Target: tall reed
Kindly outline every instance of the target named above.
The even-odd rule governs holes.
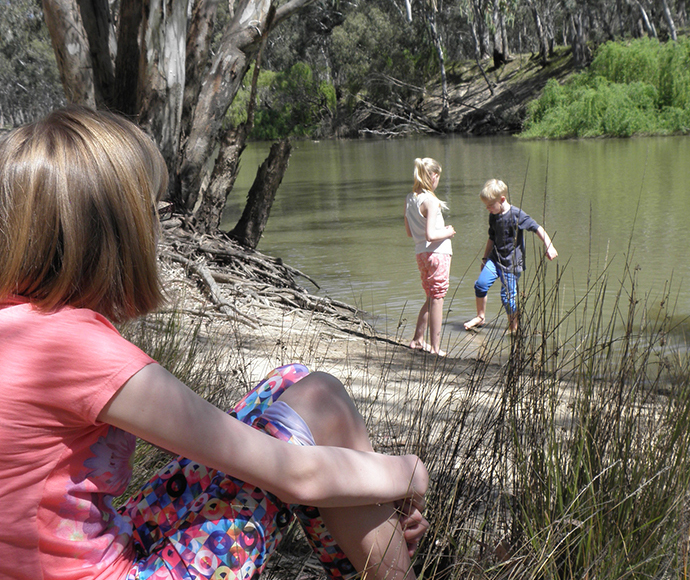
[[[446,425],[439,425],[436,449],[426,459],[435,476],[429,503],[431,530],[418,556],[418,568],[425,578],[515,578],[538,579],[676,577],[684,574],[687,545],[687,493],[690,476],[690,382],[689,359],[682,330],[687,324],[674,318],[670,290],[655,298],[639,289],[632,266],[625,264],[620,288],[610,291],[607,274],[598,277],[576,304],[563,305],[562,272],[549,284],[542,265],[522,286],[520,332],[510,339],[510,359],[498,369],[491,369],[492,350],[473,364],[464,385],[451,375],[444,379],[458,384]],[[505,337],[493,341],[493,353],[498,352]]]
[[[364,359],[349,356],[338,362],[338,375],[351,390],[371,430],[377,451],[419,453],[432,474],[426,514],[431,526],[415,558],[415,569],[422,578],[453,580],[462,578],[551,580],[685,577],[688,547],[688,494],[690,475],[690,361],[684,337],[689,324],[675,316],[671,286],[656,296],[638,287],[635,265],[628,262],[616,275],[612,264],[602,273],[589,273],[590,285],[583,296],[570,296],[565,269],[541,263],[523,277],[519,299],[520,327],[516,336],[506,335],[502,324],[493,322],[458,349],[463,356],[442,358],[404,348],[393,340],[367,342]],[[201,317],[181,325],[182,314],[176,310],[143,319],[126,331],[194,389],[226,406],[250,386],[252,357],[259,354],[278,365],[296,360],[332,372],[322,343],[307,330],[284,327],[271,352],[247,351],[242,331],[231,327],[223,343],[215,344]],[[266,574],[267,578],[320,577],[297,528],[293,528]],[[141,470],[145,474],[153,465],[144,464]]]

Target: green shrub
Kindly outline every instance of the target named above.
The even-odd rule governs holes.
[[[298,62],[286,72],[261,71],[259,75],[257,102],[251,138],[257,140],[273,140],[291,136],[319,136],[327,131],[328,125],[335,112],[336,106],[336,95],[334,87],[326,81],[315,79],[311,68],[306,63]],[[237,93],[228,115],[228,121],[235,126],[246,121],[250,90],[247,85]],[[246,79],[252,79],[253,67],[246,74]]]
[[[548,82],[541,97],[528,106],[528,115],[522,136],[528,138],[560,138],[604,136],[623,137],[645,134],[687,133],[690,107],[690,42],[686,37],[676,42],[661,44],[655,40],[644,39],[627,43],[609,42],[600,47],[589,70],[575,76],[563,85],[554,80]]]

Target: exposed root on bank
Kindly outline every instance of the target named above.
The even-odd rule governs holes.
[[[285,264],[281,260],[241,246],[221,231],[213,235],[192,233],[183,228],[180,219],[164,223],[165,227],[161,241],[161,258],[164,262],[182,264],[187,278],[194,280],[199,286],[212,307],[206,314],[212,316],[217,315],[254,329],[263,323],[255,313],[265,311],[267,318],[271,318],[269,311],[277,309],[283,312],[293,310],[308,312],[312,316],[322,315],[324,322],[343,332],[360,336],[375,337],[375,331],[363,318],[363,312],[349,304],[326,297],[315,296],[297,282],[298,277],[307,280],[318,290],[318,284],[306,274]]]

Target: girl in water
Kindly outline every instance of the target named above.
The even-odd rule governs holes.
[[[438,162],[430,158],[416,158],[415,162],[413,191],[406,197],[405,225],[408,236],[412,237],[415,243],[416,260],[421,276],[422,285],[426,295],[426,300],[419,313],[413,338],[409,346],[414,349],[422,349],[443,356],[447,353],[440,349],[444,298],[448,290],[452,248],[451,239],[455,234],[454,227],[444,224],[442,210],[447,208],[446,204],[438,199],[434,193],[437,187],[442,169]],[[429,328],[429,343],[424,339]]]
[[[339,380],[294,364],[277,369],[227,414],[201,398],[118,333],[112,324],[152,312],[163,300],[155,253],[159,228],[158,202],[166,190],[168,173],[159,151],[138,127],[118,116],[73,106],[12,132],[0,142],[0,468],[0,577],[26,580],[248,579],[258,576],[294,514],[298,517],[331,578],[347,578],[363,572],[370,578],[412,579],[410,556],[428,525],[421,514],[429,476],[416,456],[390,456],[373,453],[363,421]],[[112,507],[113,498],[123,493],[129,481],[136,436],[178,455],[119,510]]]

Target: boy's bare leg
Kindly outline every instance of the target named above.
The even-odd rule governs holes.
[[[429,317],[430,340],[431,346],[431,352],[439,355],[445,357],[446,353],[440,349],[441,341],[441,334],[443,315],[443,311],[444,297],[439,298],[430,298]]]
[[[509,324],[508,331],[511,335],[518,331],[519,318],[518,311],[508,315]]]
[[[485,324],[485,314],[487,302],[487,296],[482,297],[476,297],[476,308],[477,312],[477,316],[464,323],[465,330],[470,330],[481,327]]]
[[[429,298],[427,298],[418,315],[414,336],[409,346],[413,349],[419,349],[427,351],[431,349],[430,345],[425,340],[425,336],[429,320]]]
[[[329,531],[357,570],[365,572],[364,578],[380,580],[411,580],[416,577],[412,569],[407,545],[394,504],[368,506],[343,508],[320,508],[321,515]],[[279,398],[292,407],[308,424],[317,444],[345,447],[369,452],[373,450],[368,435],[364,421],[341,383],[336,378],[324,373],[312,373],[287,389]]]

